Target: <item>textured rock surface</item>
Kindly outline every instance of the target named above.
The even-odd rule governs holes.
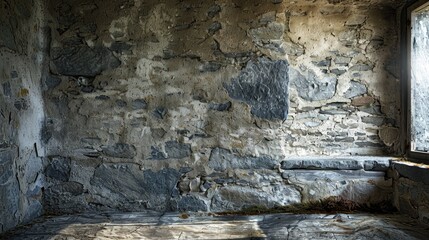
[[[359,203],[374,204],[389,202],[393,195],[392,180],[385,178],[385,172],[349,171],[351,170],[327,171],[297,170],[287,170],[282,173],[283,178],[287,180],[288,183],[301,187],[302,200],[303,202],[312,201],[316,201],[319,199],[325,199],[331,196],[336,196]]]
[[[101,73],[102,71],[117,67],[120,65],[120,61],[116,58],[113,55],[107,48],[101,47],[97,47],[91,48],[85,45],[80,46],[65,46],[51,49],[51,55],[52,61],[56,69],[58,74],[64,75],[75,76],[86,76],[93,77]]]
[[[301,158],[295,159],[291,158],[281,162],[281,167],[286,170],[297,169],[329,170],[356,170],[377,171],[385,171],[389,169],[390,165],[391,158],[385,157],[339,157],[335,158],[327,157],[307,157],[305,158]]]
[[[298,70],[291,70],[289,78],[292,79],[292,84],[297,91],[299,96],[305,100],[311,101],[315,101],[326,100],[331,99],[335,94],[337,82],[336,78],[333,76],[325,76],[321,78],[316,75],[312,70],[308,70],[305,75],[301,74]]]
[[[411,219],[404,216],[386,214],[382,215],[364,214],[307,214],[303,215],[285,214],[277,214],[254,216],[210,216],[202,214],[159,213],[153,212],[135,212],[131,213],[114,213],[88,214],[54,217],[42,220],[27,227],[10,233],[4,237],[11,240],[18,239],[51,238],[58,239],[69,238],[134,239],[177,239],[181,238],[190,239],[250,239],[254,238],[261,239],[360,239],[364,240],[381,239],[391,240],[416,239],[426,239],[429,233],[426,227]]]
[[[250,61],[238,77],[233,79],[231,84],[226,86],[226,88],[231,98],[243,101],[251,105],[251,113],[257,117],[272,120],[276,119],[285,120],[287,119],[288,111],[288,100],[289,96],[288,91],[289,80],[288,73],[288,65],[287,61],[271,61],[265,58],[262,58],[257,61]]]
[[[22,223],[27,222],[42,214],[42,190],[44,181],[42,162],[40,158],[46,153],[41,138],[42,124],[45,118],[42,95],[42,81],[47,69],[46,58],[48,47],[46,22],[44,20],[44,1],[32,1],[19,0],[15,1],[1,1],[0,6],[0,233]]]
[[[217,148],[212,150],[209,160],[209,167],[210,167],[217,171],[225,171],[229,169],[274,169],[278,162],[270,157],[271,156],[251,157],[247,156],[243,157],[238,156],[229,151],[221,148]]]
[[[95,169],[94,175],[90,183],[99,191],[98,193],[108,205],[116,206],[118,203],[124,208],[139,208],[139,203],[144,205],[140,208],[146,208],[158,210],[169,210],[170,206],[169,199],[178,180],[179,176],[179,172],[173,169],[165,169],[158,172],[154,172],[150,170],[141,171],[137,165],[124,164],[110,165],[102,165]],[[113,194],[117,197],[112,197]]]
[[[429,224],[429,210],[428,206],[429,202],[429,181],[428,174],[429,166],[424,164],[419,164],[407,162],[394,162],[392,168],[391,174],[394,180],[394,197],[393,201],[398,210],[402,213],[407,214],[413,218],[416,219],[425,224]]]

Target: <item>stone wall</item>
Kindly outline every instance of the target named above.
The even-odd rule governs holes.
[[[87,0],[67,1],[50,1],[49,7],[52,38],[50,49],[50,74],[44,81],[47,116],[42,137],[49,155],[45,162],[48,183],[45,198],[47,209],[56,212],[107,208],[133,210],[148,208],[160,210],[222,210],[253,205],[285,205],[305,200],[306,184],[290,183],[294,181],[312,183],[311,178],[294,178],[281,166],[293,157],[312,156],[380,155],[398,152],[399,101],[397,9],[402,1],[348,1],[317,0],[313,1],[115,1],[103,2]],[[347,186],[347,172],[336,172],[325,178]]]
[[[429,179],[428,175],[429,165],[417,164],[409,162],[395,162],[392,167],[392,174],[394,186],[394,203],[396,208],[401,212],[409,215],[425,224],[429,224]]]
[[[44,114],[41,84],[42,72],[47,69],[45,58],[47,51],[46,29],[43,17],[44,13],[43,1],[5,0],[0,3],[0,233],[9,229],[20,223],[26,222],[42,214],[42,188],[44,183],[42,157],[45,152],[40,140],[40,133],[44,119]]]

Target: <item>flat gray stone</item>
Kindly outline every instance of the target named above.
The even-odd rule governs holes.
[[[367,93],[367,88],[364,84],[354,81],[352,81],[351,80],[349,89],[344,93],[344,97],[347,98],[351,98],[362,95],[366,93]]]
[[[103,164],[96,168],[91,183],[99,191],[98,193],[102,198],[100,204],[108,206],[112,204],[114,206],[121,206],[121,208],[130,210],[135,209],[151,209],[163,211],[171,209],[170,197],[174,188],[179,180],[180,175],[179,171],[168,168],[155,172],[151,170],[140,170],[139,166],[135,164],[127,164]],[[142,205],[137,204],[139,201]]]
[[[392,158],[386,157],[369,157],[312,157],[290,158],[281,162],[281,168],[287,170],[296,169],[319,170],[355,170],[378,171],[386,171],[389,169]]]
[[[240,156],[231,152],[231,151],[221,148],[216,148],[212,150],[209,160],[209,167],[210,167],[217,171],[224,171],[230,169],[274,169],[279,162],[269,156],[251,157],[253,156]]]
[[[282,176],[290,185],[299,186],[302,196],[302,202],[313,201],[318,201],[321,199],[326,199],[332,197],[338,197],[358,203],[364,203],[368,205],[378,205],[390,202],[393,194],[393,190],[392,179],[387,179],[385,172],[368,171],[360,170],[325,170],[321,171],[309,170],[284,170]]]
[[[337,78],[331,75],[327,75],[319,79],[316,75],[312,70],[306,70],[306,74],[303,74],[296,69],[290,68],[289,73],[289,77],[291,84],[298,92],[299,97],[305,100],[310,101],[317,101],[331,99],[335,95],[337,82]]]
[[[133,158],[136,154],[136,148],[132,145],[131,145],[124,143],[117,143],[115,144],[106,146],[102,146],[103,153],[108,156],[118,158]]]
[[[289,80],[288,73],[288,62],[284,60],[273,61],[266,58],[260,58],[255,61],[250,61],[242,71],[238,77],[232,79],[231,84],[225,86],[228,93],[231,98],[245,102],[251,106],[251,114],[257,117],[270,120],[274,120],[276,119],[283,120],[287,119],[289,105],[288,100],[289,96],[288,89]]]
[[[293,186],[279,184],[260,188],[255,188],[243,186],[237,186],[233,185],[229,186],[221,187],[216,192],[212,202],[211,210],[214,211],[239,210],[244,208],[255,207],[255,206],[260,207],[272,208],[278,206],[286,206],[299,203],[301,202],[301,193]]]
[[[191,149],[191,145],[190,144],[180,143],[176,141],[169,141],[165,143],[165,150],[167,154],[167,157],[170,158],[180,159],[185,158],[190,156],[192,151]]]

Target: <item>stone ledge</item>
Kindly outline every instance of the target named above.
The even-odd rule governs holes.
[[[281,162],[281,168],[285,170],[294,170],[298,169],[313,170],[354,170],[377,171],[387,171],[391,165],[391,161],[395,159],[394,157],[386,157],[360,156],[355,156],[351,157],[299,157],[289,158]]]
[[[397,171],[400,176],[404,177],[416,182],[421,182],[425,184],[429,185],[429,165],[405,161],[392,161],[392,165],[393,169]]]

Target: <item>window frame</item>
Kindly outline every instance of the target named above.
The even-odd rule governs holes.
[[[411,141],[411,70],[411,24],[412,12],[429,4],[429,0],[414,0],[405,6],[401,14],[401,37],[400,41],[402,42],[401,51],[401,58],[403,69],[401,73],[401,77],[403,80],[401,85],[402,93],[402,117],[403,127],[401,132],[402,140],[401,149],[407,159],[414,162],[429,164],[429,153],[420,152],[412,150]]]

